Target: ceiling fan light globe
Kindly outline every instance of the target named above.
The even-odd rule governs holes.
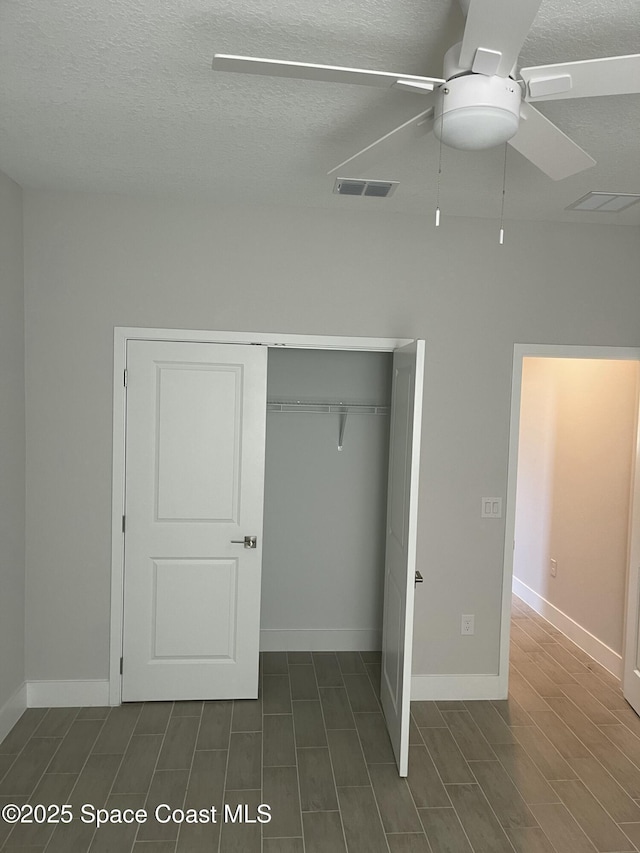
[[[479,150],[494,147],[505,143],[516,134],[519,124],[519,117],[511,111],[491,106],[469,106],[447,111],[439,121],[434,122],[434,134],[447,146],[462,150]]]
[[[522,97],[520,86],[513,79],[479,74],[471,72],[448,80],[439,90],[435,108],[433,129],[437,138],[450,147],[463,150],[478,150],[501,145],[514,136],[518,130]]]

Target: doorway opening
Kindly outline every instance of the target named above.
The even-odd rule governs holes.
[[[637,599],[629,596],[638,570],[629,559],[639,532],[632,522],[634,507],[634,481],[637,467],[638,399],[640,384],[640,351],[597,347],[515,347],[506,534],[502,655],[508,645],[512,590],[515,595],[511,661],[516,670],[518,657],[538,655],[541,668],[570,663],[573,658],[564,656],[567,650],[591,669],[622,679],[625,659],[634,654],[625,635],[625,620],[638,622]]]
[[[262,651],[380,651],[382,631],[385,540],[392,358],[390,353],[271,348],[268,355],[263,573],[260,647]]]

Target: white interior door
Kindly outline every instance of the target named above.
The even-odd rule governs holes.
[[[622,686],[624,697],[640,716],[640,416],[639,414],[636,442],[635,460],[630,519],[629,562],[626,597],[625,632],[625,639],[623,653],[623,671]]]
[[[127,348],[126,507],[122,700],[127,701],[186,699],[256,698],[258,686],[260,602],[266,407],[267,347],[166,341],[129,341]],[[244,548],[243,537],[256,537],[256,547]]]
[[[386,554],[385,565],[381,700],[400,776],[408,774],[411,673],[417,534],[417,515],[425,344],[421,339],[394,352],[390,436]]]

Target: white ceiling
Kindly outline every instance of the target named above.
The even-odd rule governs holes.
[[[382,162],[371,178],[401,181],[394,195],[387,200],[336,197],[327,170],[421,110],[421,95],[366,87],[212,72],[211,61],[214,51],[440,77],[444,51],[462,35],[463,17],[455,0],[173,0],[0,0],[0,169],[27,188],[177,196],[197,199],[434,214],[438,145],[432,134]],[[640,204],[618,214],[569,212],[563,209],[589,190],[640,192],[640,94],[538,104],[538,108],[598,161],[594,168],[560,182],[552,181],[512,149],[508,150],[505,218],[599,222],[626,225],[640,224]],[[544,0],[520,58],[520,66],[637,53],[640,49],[640,3],[636,0]],[[444,150],[440,203],[443,215],[499,216],[504,148],[480,152]]]

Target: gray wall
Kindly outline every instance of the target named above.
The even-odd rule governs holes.
[[[429,219],[380,213],[264,208],[225,208],[108,196],[26,192],[25,197],[26,378],[27,400],[27,669],[30,679],[104,678],[107,674],[109,626],[112,366],[113,325],[257,330],[315,334],[421,337],[427,341],[419,527],[418,564],[426,580],[416,593],[414,664],[415,674],[496,673],[498,665],[504,534],[503,521],[480,519],[481,496],[506,494],[513,342],[640,345],[640,242],[637,228],[528,222],[509,224],[504,247],[497,244],[495,221],[447,219],[437,231]],[[460,634],[460,614],[475,613],[476,634],[471,645]]]
[[[0,671],[0,709],[25,681],[24,643],[25,585],[25,418],[24,393],[24,318],[22,216],[22,190],[0,172]]]
[[[515,577],[618,654],[622,654],[627,569],[630,498],[635,449],[640,367],[636,361],[541,358],[525,358],[523,365],[521,414],[519,441],[514,566]],[[557,560],[557,573],[555,579],[550,573],[550,559]]]
[[[261,626],[263,645],[271,639],[270,649],[380,648],[382,612],[389,416],[352,414],[347,417],[342,452],[337,449],[340,415],[295,412],[267,413],[264,540]],[[268,362],[268,399],[390,404],[391,354],[381,353],[271,349]]]

